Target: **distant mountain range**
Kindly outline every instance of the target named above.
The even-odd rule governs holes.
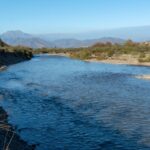
[[[18,30],[19,31],[9,31],[4,33],[0,35],[0,38],[5,42],[11,45],[19,45],[26,46],[34,48],[44,48],[42,47],[51,48],[55,47],[62,48],[68,48],[85,47],[90,46],[98,42],[105,42],[118,43],[122,43],[126,41],[127,39],[131,39],[134,41],[138,41],[142,42],[146,41],[150,41],[150,26],[143,26],[139,27],[135,27],[121,28],[105,30],[95,31],[82,33],[74,34],[46,34],[36,35],[28,34]]]
[[[30,34],[25,33],[21,31],[10,31],[6,32],[1,35],[0,36],[0,37],[2,40],[10,45],[16,46],[20,45],[21,46],[25,46],[35,48],[50,47],[54,47],[54,45],[52,43],[39,38],[39,37],[34,36]]]
[[[141,26],[137,27],[128,27],[112,29],[102,30],[88,32],[72,34],[47,34],[35,35],[43,39],[53,41],[51,40],[66,39],[76,39],[80,40],[93,39],[99,39],[105,37],[112,37],[116,38],[125,39],[125,40],[130,39],[134,41],[142,42],[146,41],[150,41],[150,26]]]
[[[125,41],[119,38],[114,38],[110,37],[94,39],[82,40],[80,38],[80,40],[73,38],[72,38],[68,36],[68,38],[66,38],[65,34],[64,37],[62,35],[61,38],[57,38],[61,36],[57,35],[59,36],[52,39],[54,40],[50,39],[46,39],[47,35],[46,34],[44,38],[44,35],[41,36],[37,35],[33,35],[25,33],[21,31],[9,31],[0,35],[0,37],[2,40],[10,45],[14,45],[14,46],[18,45],[30,47],[35,48],[44,48],[42,47],[51,48],[55,47],[60,48],[70,48],[85,47],[90,46],[98,42],[106,42],[117,43],[121,43]]]

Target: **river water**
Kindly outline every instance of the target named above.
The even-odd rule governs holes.
[[[150,74],[150,67],[143,67],[123,65],[115,65],[100,63],[90,63],[59,56],[50,56],[42,55],[40,56],[35,56],[32,60],[11,66],[5,71],[0,73],[0,103],[9,114],[9,122],[14,125],[22,139],[23,139],[32,144],[38,144],[36,150],[150,150],[150,81],[146,80],[137,79],[133,76],[143,74]]]

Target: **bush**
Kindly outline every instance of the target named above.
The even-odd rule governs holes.
[[[139,57],[141,59],[145,58],[146,57],[145,53],[141,53]]]
[[[145,57],[139,57],[138,61],[141,62],[150,62],[150,56],[146,56],[145,54]]]
[[[114,55],[114,51],[113,50],[109,50],[107,54],[109,56],[107,57],[112,57]]]

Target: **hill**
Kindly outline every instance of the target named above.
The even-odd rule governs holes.
[[[24,46],[34,48],[50,47],[54,47],[55,46],[51,43],[41,39],[37,37],[34,37],[33,35],[25,33],[21,31],[17,30],[18,31],[10,31],[6,32],[1,35],[0,34],[1,39],[10,45],[15,46]]]
[[[150,41],[150,26],[141,26],[137,27],[128,27],[112,29],[102,30],[80,33],[68,33],[46,34],[35,35],[31,34],[25,33],[19,30],[15,31],[10,31],[3,33],[0,37],[3,40],[7,43],[11,45],[17,46],[18,45],[27,46],[33,48],[52,48],[56,47],[61,48],[72,48],[85,47],[90,46],[98,42],[104,42],[119,43],[119,44],[124,42],[129,39],[131,39],[134,41],[139,42],[143,42]]]
[[[68,38],[66,39],[64,34],[64,39],[62,35],[61,38],[63,39],[49,40],[45,40],[44,36],[38,36],[25,33],[21,31],[10,31],[6,32],[1,35],[0,36],[5,42],[11,45],[16,46],[20,45],[21,46],[25,46],[33,48],[52,48],[56,47],[61,48],[71,48],[86,47],[90,46],[98,42],[107,42],[116,43],[120,43],[124,42],[124,40],[117,38],[109,37],[93,39],[87,39],[81,40],[72,38]]]

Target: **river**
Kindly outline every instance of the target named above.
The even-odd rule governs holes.
[[[144,74],[150,74],[150,67],[145,67],[122,65],[115,65],[100,63],[91,63],[60,56],[54,56],[40,55],[34,57],[32,60],[10,66],[8,69],[0,73],[0,103],[9,114],[9,121],[17,130],[20,136],[26,141],[31,144],[38,144],[36,150],[150,150],[150,81],[146,80],[137,79],[133,76]]]

